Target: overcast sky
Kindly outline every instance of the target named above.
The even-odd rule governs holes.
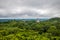
[[[60,17],[60,0],[0,0],[0,18],[45,18],[56,17]]]

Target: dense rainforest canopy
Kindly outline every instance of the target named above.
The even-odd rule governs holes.
[[[51,18],[51,19],[43,21],[41,21],[37,23],[36,20],[32,20],[28,21],[18,20],[20,21],[13,20],[6,22],[0,22],[0,40],[60,40],[60,18]]]

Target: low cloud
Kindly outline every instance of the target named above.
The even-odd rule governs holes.
[[[54,17],[60,17],[60,0],[0,0],[0,18],[39,18],[43,17],[44,18],[49,17],[47,18]]]

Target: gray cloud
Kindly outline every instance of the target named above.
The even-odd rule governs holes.
[[[42,17],[60,17],[60,0],[0,0],[0,18],[10,18],[8,17],[13,18],[20,18],[18,17],[23,18],[29,18]]]

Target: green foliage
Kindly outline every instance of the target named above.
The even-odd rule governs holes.
[[[42,21],[38,23],[34,21],[36,20],[27,21],[23,21],[21,20],[19,21],[13,20],[6,22],[1,22],[0,25],[0,40],[60,40],[60,20],[59,22],[60,19],[58,18],[53,18],[46,21]],[[57,21],[57,19],[58,19],[58,20]]]

